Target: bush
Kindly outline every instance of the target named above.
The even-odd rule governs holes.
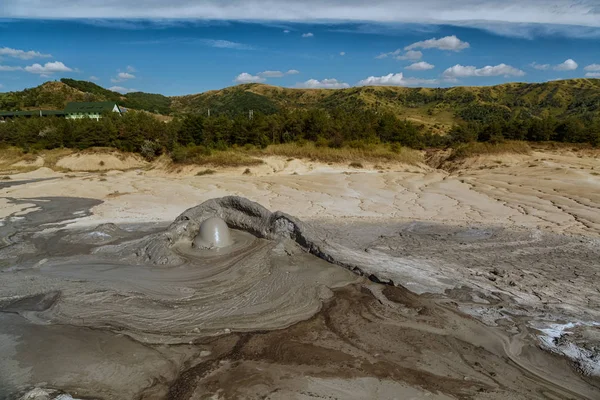
[[[159,143],[149,140],[145,140],[141,146],[140,150],[140,154],[148,161],[152,161],[158,156],[162,153],[162,147]]]
[[[172,160],[176,163],[180,163],[185,164],[199,163],[201,160],[203,158],[211,155],[211,151],[206,147],[201,145],[197,146],[192,145],[184,147],[179,146],[174,149],[171,155]]]
[[[528,154],[531,152],[531,148],[525,142],[513,141],[508,141],[501,143],[471,143],[458,146],[453,150],[449,160],[457,160],[479,155],[498,154],[510,153],[515,154]]]
[[[399,154],[402,150],[402,146],[398,143],[392,143],[390,147],[390,150],[394,153],[395,153]]]
[[[315,144],[316,147],[328,147],[330,143],[329,142],[327,139],[321,136],[319,136],[316,141]]]

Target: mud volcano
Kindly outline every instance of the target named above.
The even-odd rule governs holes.
[[[193,242],[194,247],[200,249],[207,249],[222,248],[230,246],[233,243],[228,226],[221,218],[215,217],[211,217],[202,222],[198,233]]]
[[[363,230],[355,241],[349,233],[344,238],[280,212],[272,212],[255,203],[237,196],[211,200],[185,211],[168,227],[126,229],[108,224],[87,230],[38,233],[37,226],[20,225],[9,246],[0,249],[6,260],[0,296],[0,399],[17,398],[28,391],[31,399],[53,399],[65,392],[77,397],[100,399],[133,399],[266,398],[273,399],[306,398],[383,399],[402,398],[461,399],[593,399],[599,391],[598,379],[578,375],[563,359],[539,349],[522,321],[506,329],[486,325],[458,311],[458,302],[469,293],[453,275],[452,267],[404,254],[409,242],[396,236],[384,237]],[[501,297],[488,293],[477,298],[490,304]],[[403,255],[389,255],[382,248],[392,249]],[[363,242],[375,240],[379,248]],[[502,306],[511,305],[504,296]]]

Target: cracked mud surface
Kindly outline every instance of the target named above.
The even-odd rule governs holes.
[[[565,166],[562,158],[554,155],[528,166],[531,160],[492,169],[459,171],[451,175],[440,171],[364,173],[324,173],[243,177],[236,175],[173,179],[148,172],[109,173],[102,181],[95,174],[26,174],[0,184],[0,387],[0,399],[17,399],[27,392],[34,399],[128,399],[420,399],[595,399],[600,397],[600,247],[599,178],[589,172],[592,160],[568,160],[586,168]],[[200,220],[213,215],[224,217],[233,229],[234,245],[225,252],[198,253],[189,245]],[[219,203],[181,212],[209,199],[238,193],[280,214],[253,207]]]
[[[544,343],[544,329],[554,329],[550,323],[598,321],[597,284],[587,266],[596,256],[596,241],[553,234],[511,231],[499,227],[455,228],[431,224],[305,223],[283,213],[272,213],[256,204],[235,197],[215,200],[184,212],[171,226],[126,226],[106,225],[78,230],[59,228],[69,216],[57,210],[90,207],[93,201],[62,199],[38,201],[38,208],[17,221],[20,227],[5,226],[7,247],[2,248],[3,285],[0,289],[0,346],[5,357],[0,362],[0,396],[12,399],[33,388],[63,391],[76,398],[119,399],[355,398],[520,399],[594,399],[600,392],[600,381],[588,367],[595,364],[598,343],[595,326],[572,326],[574,334]],[[234,245],[227,251],[193,250],[190,243],[201,221],[210,216],[220,216],[234,229]],[[526,274],[548,274],[561,279],[574,271],[581,277],[578,296],[571,296],[568,285],[539,287]],[[49,223],[44,207],[55,210],[50,232],[39,232],[39,218]],[[401,284],[408,276],[419,282],[416,286],[422,295],[409,291]],[[415,274],[415,268],[434,268],[436,277]],[[564,349],[574,346],[582,352],[569,360]],[[10,250],[25,243],[31,247],[29,253]],[[370,281],[395,282],[396,287]]]

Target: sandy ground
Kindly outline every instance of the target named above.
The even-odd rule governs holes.
[[[573,153],[534,153],[528,156],[484,156],[454,165],[451,172],[431,168],[399,165],[359,170],[341,166],[272,158],[244,175],[245,168],[216,171],[214,175],[196,176],[203,168],[184,168],[177,173],[159,169],[58,173],[46,168],[0,180],[0,232],[7,247],[0,247],[0,266],[5,284],[0,290],[0,350],[9,356],[0,363],[0,382],[22,388],[39,383],[88,398],[193,399],[284,398],[385,399],[399,398],[472,399],[597,399],[600,391],[600,158]],[[117,253],[120,243],[136,243],[135,237],[162,230],[185,210],[206,200],[229,195],[243,196],[274,211],[281,210],[321,228],[319,239],[332,246],[338,265],[360,265],[365,276],[359,277],[287,245],[249,240],[225,258],[205,259],[181,249],[187,263],[169,270],[150,265],[122,265],[102,259],[102,251],[136,256],[151,247]],[[55,343],[51,353],[45,353],[47,337]],[[63,354],[58,348],[76,348],[76,353]],[[206,264],[209,269],[195,270],[189,266]],[[379,284],[391,281],[400,287]]]
[[[8,181],[0,183],[0,219],[21,210],[23,205],[11,205],[7,198],[30,198],[42,196],[62,196],[94,198],[105,202],[93,209],[94,215],[77,223],[171,221],[184,210],[211,198],[233,195],[243,196],[273,210],[280,210],[304,219],[343,218],[377,219],[402,221],[415,220],[462,224],[482,223],[541,229],[567,233],[600,234],[600,158],[542,153],[535,153],[530,156],[496,156],[472,160],[469,165],[452,173],[429,168],[397,165],[381,170],[358,170],[346,167],[275,158],[267,159],[265,165],[251,169],[252,175],[243,175],[244,168],[220,171],[213,175],[194,176],[201,168],[188,168],[179,173],[168,173],[160,169],[150,170],[110,171],[103,173],[57,173],[45,168],[28,173],[11,175],[11,187],[2,188]],[[15,181],[54,177],[54,179],[19,185]]]

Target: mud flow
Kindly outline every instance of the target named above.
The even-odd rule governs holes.
[[[420,223],[371,224],[362,222],[302,221],[281,212],[272,212],[242,197],[212,199],[183,213],[172,224],[104,224],[91,228],[67,228],[68,222],[89,214],[95,199],[50,198],[26,199],[27,211],[7,217],[0,227],[0,399],[492,399],[600,399],[600,285],[598,265],[600,243],[595,238],[558,235],[529,230],[515,231],[494,227],[458,227]]]

